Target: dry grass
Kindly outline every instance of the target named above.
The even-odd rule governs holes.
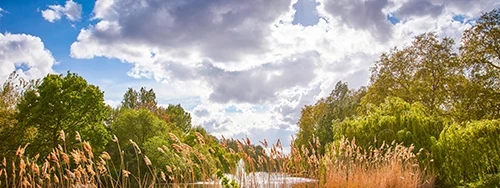
[[[365,188],[374,187],[392,187],[396,188],[415,187],[432,187],[434,181],[434,177],[423,170],[419,165],[417,158],[420,153],[415,154],[413,151],[413,146],[409,147],[394,143],[388,144],[383,143],[380,148],[371,148],[364,150],[359,146],[357,146],[354,139],[351,141],[344,139],[336,146],[331,146],[330,150],[325,156],[323,162],[325,173],[322,182],[325,187],[361,187]]]
[[[137,167],[137,174],[132,173],[124,163],[124,156],[117,138],[113,138],[120,153],[120,164],[114,164],[109,153],[105,152],[99,155],[94,155],[90,144],[77,138],[80,143],[80,148],[68,151],[64,145],[53,149],[51,153],[44,158],[24,156],[24,151],[28,145],[21,147],[17,150],[15,158],[8,160],[4,158],[0,167],[0,187],[214,187],[214,185],[196,185],[190,184],[200,179],[205,180],[220,181],[213,178],[218,166],[214,167],[212,160],[197,149],[181,142],[175,135],[171,134],[173,151],[165,147],[157,149],[162,153],[174,152],[174,157],[183,160],[185,164],[167,166],[162,169],[155,169],[150,160],[132,140],[131,142],[134,147],[136,163],[146,165],[148,172],[140,172],[141,168]],[[432,186],[433,178],[422,171],[418,164],[417,158],[418,154],[412,153],[413,147],[408,148],[394,143],[389,145],[385,144],[380,148],[372,148],[368,150],[363,150],[355,144],[355,141],[342,140],[337,146],[331,146],[325,156],[321,156],[316,152],[320,146],[318,140],[313,140],[309,146],[295,146],[291,144],[291,153],[285,153],[279,140],[273,144],[269,145],[266,140],[259,143],[265,148],[264,155],[256,155],[249,139],[237,140],[238,152],[228,148],[227,151],[237,155],[245,161],[246,171],[250,172],[267,171],[270,179],[272,174],[306,177],[320,180],[313,184],[297,184],[292,187],[415,187]],[[240,187],[255,187],[260,186],[256,179],[248,179],[241,183]],[[201,134],[196,134],[199,144],[203,145],[205,142]],[[65,140],[64,132],[61,132],[61,140]],[[223,139],[221,144],[225,145],[227,140]],[[201,173],[201,177],[197,177],[195,172]],[[232,167],[233,174],[237,171]]]

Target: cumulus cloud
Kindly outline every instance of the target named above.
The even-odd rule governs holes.
[[[59,20],[64,16],[69,20],[73,22],[75,21],[79,21],[81,19],[82,9],[82,5],[74,2],[73,0],[67,0],[64,6],[58,5],[51,5],[47,6],[50,8],[41,11],[43,18],[48,21],[54,23],[54,22]]]
[[[401,18],[407,18],[412,16],[416,16],[429,15],[433,17],[435,17],[439,16],[443,12],[444,6],[443,4],[435,4],[430,0],[414,0],[406,3],[396,12],[397,16]]]
[[[10,74],[14,71],[17,71],[19,75],[25,78],[30,79],[42,78],[49,73],[53,73],[52,66],[56,63],[50,51],[45,48],[43,43],[40,38],[34,36],[23,34],[12,34],[8,33],[4,34],[0,34],[0,80],[5,81]]]
[[[174,57],[192,55],[195,61],[206,58],[216,62],[238,62],[245,56],[249,54],[255,55],[269,50],[267,37],[270,32],[270,24],[274,22],[278,16],[289,10],[290,2],[285,0],[269,1],[260,0],[252,1],[213,0],[199,1],[192,0],[184,1],[172,1],[98,0],[93,12],[96,19],[101,20],[96,26],[83,30],[78,38],[77,42],[73,44],[71,52],[74,57],[83,58],[104,55],[94,51],[88,51],[96,45],[102,46],[104,42],[117,46],[139,45],[151,52],[158,52],[167,53]],[[130,49],[129,53],[144,53],[135,49]]]
[[[325,0],[321,2],[325,5],[324,6],[325,11],[335,17],[340,19],[344,23],[349,26],[355,29],[360,29],[365,30],[372,33],[381,40],[386,40],[390,38],[392,31],[391,24],[387,19],[387,15],[383,13],[383,9],[388,5],[388,0],[343,0],[331,1]]]
[[[463,15],[468,19],[479,15],[482,10],[487,11],[493,7],[500,7],[499,3],[493,0],[483,0],[475,2],[471,10],[465,8],[468,1],[421,0],[416,1],[400,0],[340,0],[336,1],[318,0],[272,0],[237,1],[231,0],[180,1],[132,0],[96,0],[92,16],[96,23],[81,30],[76,40],[71,46],[71,56],[75,58],[88,58],[101,57],[114,58],[134,65],[127,75],[137,78],[145,78],[158,82],[157,88],[152,85],[159,99],[165,98],[176,102],[185,98],[192,107],[193,122],[203,126],[216,135],[235,136],[249,135],[258,140],[263,138],[258,132],[270,132],[269,137],[289,138],[297,129],[296,124],[303,106],[329,94],[338,80],[347,81],[353,89],[367,84],[370,73],[369,69],[382,53],[392,47],[404,45],[417,35],[430,31],[459,40],[463,29],[470,27],[470,22],[455,21],[454,16]],[[297,23],[293,16],[304,14],[305,9],[299,11],[297,2],[306,2],[310,4],[307,9],[317,9],[318,21],[305,27]],[[389,21],[388,16],[401,21],[393,24]],[[109,84],[113,88],[120,84]]]

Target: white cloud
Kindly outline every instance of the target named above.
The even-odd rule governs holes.
[[[79,21],[81,19],[82,9],[82,5],[74,2],[73,0],[67,0],[64,6],[58,5],[49,5],[49,8],[41,11],[43,18],[48,21],[53,23],[54,22],[60,20],[62,16],[66,16],[67,19],[73,22],[75,21]]]
[[[0,19],[3,15],[3,13],[8,13],[8,12],[0,7]]]
[[[23,78],[32,79],[41,78],[49,73],[53,73],[52,66],[56,63],[50,52],[45,48],[43,43],[40,38],[34,36],[23,34],[12,34],[8,33],[4,34],[0,34],[0,79],[2,82],[6,80],[10,73],[17,71]]]
[[[87,58],[102,57],[113,58],[135,65],[128,73],[131,77],[155,79],[157,83],[148,85],[156,90],[158,98],[176,102],[183,98],[194,99],[199,103],[191,110],[195,123],[200,124],[216,135],[235,136],[247,135],[258,140],[262,138],[258,132],[268,131],[270,137],[286,137],[294,133],[301,108],[306,104],[313,104],[318,98],[328,95],[338,80],[347,80],[352,88],[368,84],[369,69],[382,53],[395,46],[402,46],[415,36],[432,30],[440,35],[459,39],[463,30],[471,23],[454,20],[455,15],[466,15],[468,19],[480,14],[481,10],[487,10],[500,5],[491,0],[478,1],[471,10],[463,9],[469,1],[458,1],[454,5],[442,0],[420,0],[416,2],[404,0],[343,0],[335,1],[319,0],[318,13],[321,18],[316,25],[305,27],[292,24],[295,13],[292,6],[297,0],[256,1],[208,0],[202,1],[97,0],[93,12],[97,24],[82,29],[77,39],[71,46],[71,56],[75,58]],[[387,19],[388,13],[400,19],[399,23],[393,24]]]

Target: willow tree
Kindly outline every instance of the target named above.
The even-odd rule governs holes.
[[[446,120],[440,117],[432,115],[426,111],[424,106],[418,102],[410,104],[399,98],[393,97],[389,97],[380,105],[371,108],[363,115],[350,119],[333,123],[334,136],[335,140],[339,140],[345,137],[349,139],[355,138],[357,144],[363,147],[380,146],[383,142],[390,143],[394,141],[397,143],[403,143],[407,146],[414,145],[417,151],[422,148],[429,152],[439,138],[441,132],[447,124]]]
[[[436,164],[439,165],[439,176],[450,186],[464,185],[470,183],[483,184],[477,187],[496,187],[500,186],[500,141],[499,137],[500,133],[500,120],[483,120],[470,122],[462,125],[458,124],[454,124],[442,132],[441,137],[436,145],[436,153],[440,153],[440,157],[436,158]]]

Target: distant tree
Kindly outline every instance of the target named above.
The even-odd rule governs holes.
[[[133,140],[140,148],[149,139],[155,136],[167,134],[170,129],[168,124],[166,122],[162,121],[151,112],[145,109],[138,110],[130,109],[123,109],[118,116],[111,126],[112,133],[116,135],[118,139],[122,141],[121,145],[122,144],[128,146],[131,144],[128,140]]]
[[[35,131],[35,134],[28,138],[31,144],[30,150],[32,154],[39,153],[45,155],[53,148],[63,144],[60,137],[60,131],[66,132],[66,145],[71,147],[78,143],[75,139],[75,132],[78,131],[81,135],[81,139],[89,141],[95,150],[102,150],[110,138],[110,136],[104,124],[104,122],[109,115],[109,111],[104,101],[104,96],[102,91],[96,86],[88,84],[86,80],[77,74],[68,72],[66,76],[60,75],[50,74],[43,78],[42,83],[33,89],[26,91],[18,106],[19,113],[18,118],[19,124],[23,130],[30,129]]]
[[[356,110],[360,104],[361,99],[364,94],[363,88],[359,91],[349,90],[347,83],[339,81],[336,85],[334,90],[331,93],[324,101],[325,105],[324,112],[319,117],[317,124],[315,128],[315,135],[319,140],[322,146],[320,149],[320,153],[324,153],[324,146],[329,143],[333,142],[334,138],[333,137],[334,133],[332,127],[333,121],[342,121],[346,118],[356,115]]]
[[[315,127],[317,123],[317,119],[314,115],[315,106],[307,105],[302,108],[302,109],[300,118],[298,123],[299,129],[298,134],[297,132],[297,137],[294,142],[295,145],[301,147],[302,145],[306,145],[307,146],[314,138],[315,140],[314,135]]]
[[[156,95],[153,89],[148,90],[144,87],[141,87],[139,91],[139,92],[132,89],[133,88],[128,88],[127,92],[124,95],[124,97],[121,103],[121,108],[135,109],[139,109],[144,108],[149,110],[153,113],[157,108]]]
[[[163,116],[167,122],[171,123],[176,127],[185,133],[187,133],[192,127],[191,122],[191,118],[190,114],[183,109],[180,104],[175,105],[169,104],[167,108],[163,108],[163,107],[159,108],[157,113],[160,114],[164,114]]]

